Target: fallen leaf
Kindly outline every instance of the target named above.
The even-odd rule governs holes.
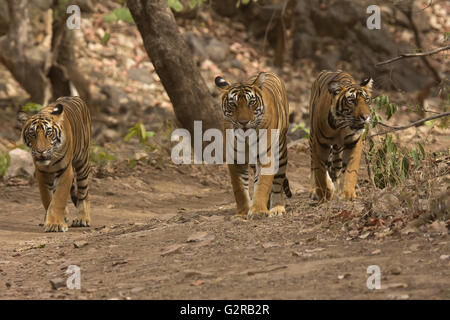
[[[317,248],[313,249],[305,249],[306,254],[307,253],[311,253],[318,252],[325,250],[325,248]]]
[[[267,242],[267,243],[262,244],[262,246],[265,250],[266,249],[274,247],[278,247],[279,245],[275,243],[271,242]]]
[[[183,245],[178,244],[174,244],[166,248],[166,250],[161,253],[161,256],[167,256],[173,254],[180,253],[183,248]]]
[[[373,251],[372,250],[371,255],[377,255],[381,253],[381,250],[379,249],[377,249]]]
[[[338,279],[340,280],[349,278],[351,275],[350,273],[346,273],[342,275],[338,275]]]
[[[185,270],[184,272],[184,276],[187,278],[197,277],[208,278],[215,276],[212,273],[204,272],[196,270]]]
[[[392,283],[388,284],[382,285],[382,289],[390,289],[403,288],[407,288],[408,286],[408,284],[404,283]]]
[[[205,282],[202,280],[198,280],[194,281],[190,284],[193,286],[199,286],[203,284]]]

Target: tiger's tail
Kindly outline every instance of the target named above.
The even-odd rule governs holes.
[[[289,182],[289,180],[285,177],[284,181],[283,182],[283,188],[284,192],[288,198],[291,198],[292,197],[292,193],[290,189]]]

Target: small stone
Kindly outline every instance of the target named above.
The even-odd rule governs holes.
[[[133,293],[137,293],[142,291],[146,288],[142,287],[138,287],[131,289],[131,291],[129,292]]]
[[[441,255],[440,258],[440,260],[446,261],[445,260],[449,259],[449,255]]]
[[[400,267],[398,266],[394,266],[396,267],[392,267],[390,271],[392,275],[397,275],[401,274],[402,271]]]
[[[73,244],[75,248],[81,248],[89,244],[87,243],[89,242],[82,240],[78,241],[75,241]]]
[[[51,285],[54,290],[58,290],[58,288],[65,287],[66,287],[66,280],[62,278],[55,278],[51,280],[50,281]]]
[[[198,232],[188,237],[187,242],[197,242],[205,240],[207,238],[208,234],[207,232]]]

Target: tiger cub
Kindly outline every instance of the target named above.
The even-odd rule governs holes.
[[[35,168],[35,175],[37,179],[42,203],[46,211],[44,222],[44,231],[49,232],[64,232],[68,230],[68,210],[65,206],[70,192],[72,200],[78,211],[78,216],[72,223],[71,227],[85,227],[90,225],[90,210],[88,194],[88,179],[90,171],[89,156],[89,147],[91,131],[91,122],[89,110],[85,103],[78,97],[60,97],[53,103],[44,108],[38,113],[30,117],[23,112],[19,113],[18,118],[23,124],[22,131],[22,137],[25,144],[30,148]]]
[[[356,197],[355,188],[363,144],[361,136],[370,120],[370,105],[373,80],[368,78],[357,84],[351,75],[340,70],[336,72],[322,71],[312,86],[310,101],[310,140],[311,162],[311,196],[322,202],[331,199],[335,192],[335,182],[339,193],[344,198],[350,200]]]
[[[226,131],[230,129],[235,133],[238,129],[245,134],[250,128],[255,130],[258,144],[260,139],[260,129],[267,129],[266,144],[262,143],[264,151],[259,150],[257,162],[251,164],[255,171],[253,201],[251,202],[248,187],[248,175],[249,159],[247,151],[256,145],[256,141],[250,146],[250,138],[245,140],[246,157],[245,162],[240,164],[236,161],[228,164],[232,187],[237,205],[237,215],[246,217],[250,219],[256,219],[267,216],[277,216],[285,213],[285,206],[282,191],[290,198],[291,194],[286,176],[287,156],[287,150],[286,137],[289,123],[288,122],[289,107],[285,87],[281,79],[272,73],[262,72],[245,82],[230,84],[221,77],[215,77],[215,84],[221,91],[221,104],[224,117],[224,136],[226,136]],[[278,129],[278,149],[272,143],[276,135],[269,129]],[[260,161],[262,152],[272,160],[266,162]],[[271,170],[267,170],[275,161],[278,165]],[[232,146],[238,139],[236,135]],[[234,152],[238,152],[234,146]],[[231,141],[226,141],[226,145]]]

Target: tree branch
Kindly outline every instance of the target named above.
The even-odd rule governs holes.
[[[432,55],[442,51],[449,50],[450,50],[450,45],[448,45],[444,47],[437,48],[433,50],[421,53],[411,53],[401,54],[400,56],[381,62],[378,63],[374,66],[380,66],[394,62],[401,59],[407,58],[420,57]]]
[[[381,122],[377,124],[391,129],[384,132],[375,134],[370,136],[371,137],[382,135],[392,132],[403,130],[414,126],[418,126],[426,122],[426,121],[430,121],[435,119],[442,118],[448,116],[450,116],[450,112],[445,112],[436,115],[416,121],[407,125],[401,126],[391,126]]]

